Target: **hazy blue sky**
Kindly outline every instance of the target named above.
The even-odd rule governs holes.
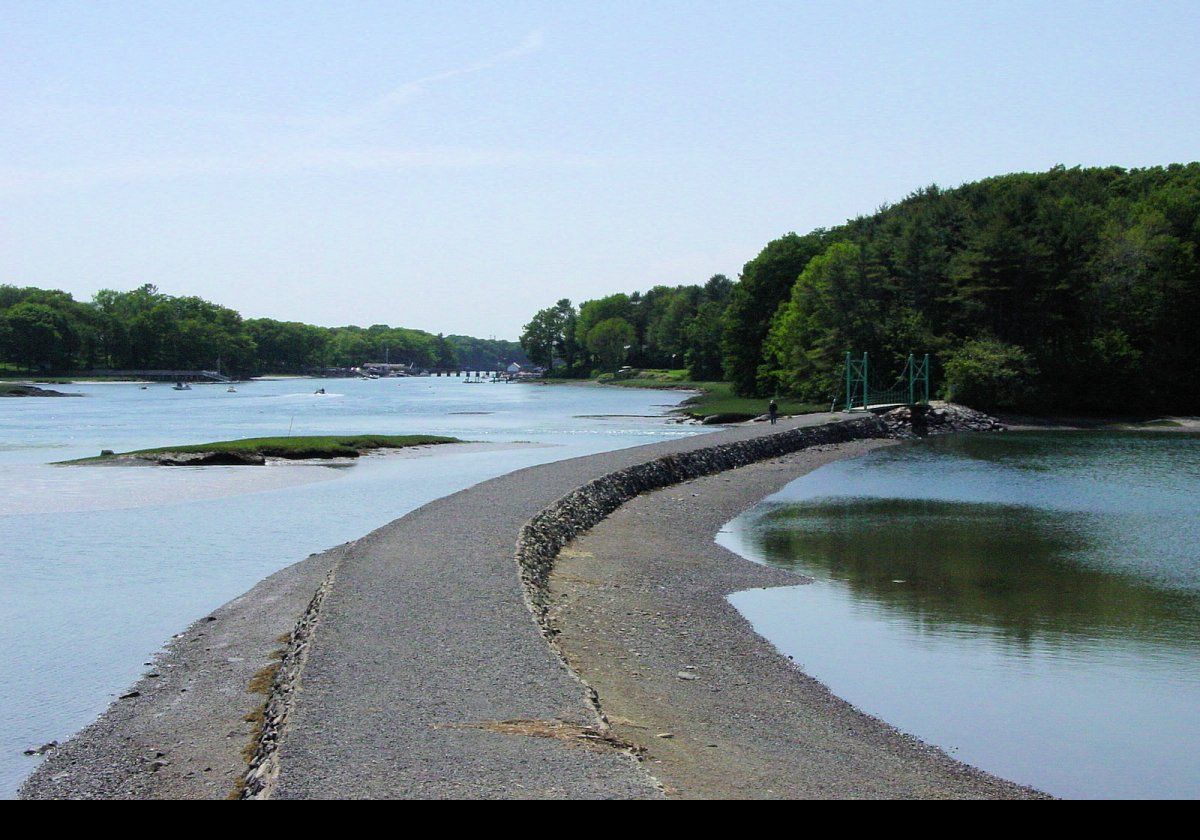
[[[1200,158],[1200,3],[821,3],[577,2],[77,3],[3,0],[0,4],[0,282],[63,288],[87,299],[96,289],[154,283],[171,294],[200,294],[246,313],[327,324],[384,322],[438,331],[515,337],[532,311],[566,295],[576,301],[615,291],[703,281],[718,271],[732,276],[772,237],[838,223],[934,182],[947,186],[1008,171],[1046,169],[1056,164],[1145,166]]]

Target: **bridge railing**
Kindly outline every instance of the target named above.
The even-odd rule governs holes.
[[[844,407],[846,411],[863,410],[880,406],[928,403],[930,392],[930,358],[928,353],[919,358],[914,354],[909,354],[905,367],[896,379],[886,385],[873,383],[869,355],[865,352],[859,357],[848,351],[845,355]]]

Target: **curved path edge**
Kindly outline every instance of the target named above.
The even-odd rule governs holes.
[[[256,586],[206,615],[175,636],[146,666],[144,675],[94,721],[53,750],[22,784],[18,795],[24,799],[222,799],[238,788],[247,765],[242,751],[251,740],[256,724],[254,710],[263,707],[265,686],[259,686],[257,677],[278,663],[282,643],[294,631],[296,620],[349,546],[341,545],[308,557],[263,579]]]

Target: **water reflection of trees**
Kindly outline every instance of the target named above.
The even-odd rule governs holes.
[[[1089,567],[1072,558],[1089,549],[1089,535],[1097,530],[1090,514],[1068,514],[1018,506],[897,499],[846,499],[776,507],[758,518],[745,539],[766,561],[843,581],[855,595],[917,625],[944,630],[983,630],[1020,646],[1035,643],[1058,644],[1099,637],[1123,637],[1199,646],[1200,600],[1193,593],[1163,588],[1137,577]]]

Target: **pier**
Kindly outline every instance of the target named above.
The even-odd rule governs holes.
[[[494,377],[503,377],[506,372],[504,368],[485,369],[469,368],[465,368],[461,369],[457,368],[438,368],[430,371],[431,375],[436,376],[477,378]]]

